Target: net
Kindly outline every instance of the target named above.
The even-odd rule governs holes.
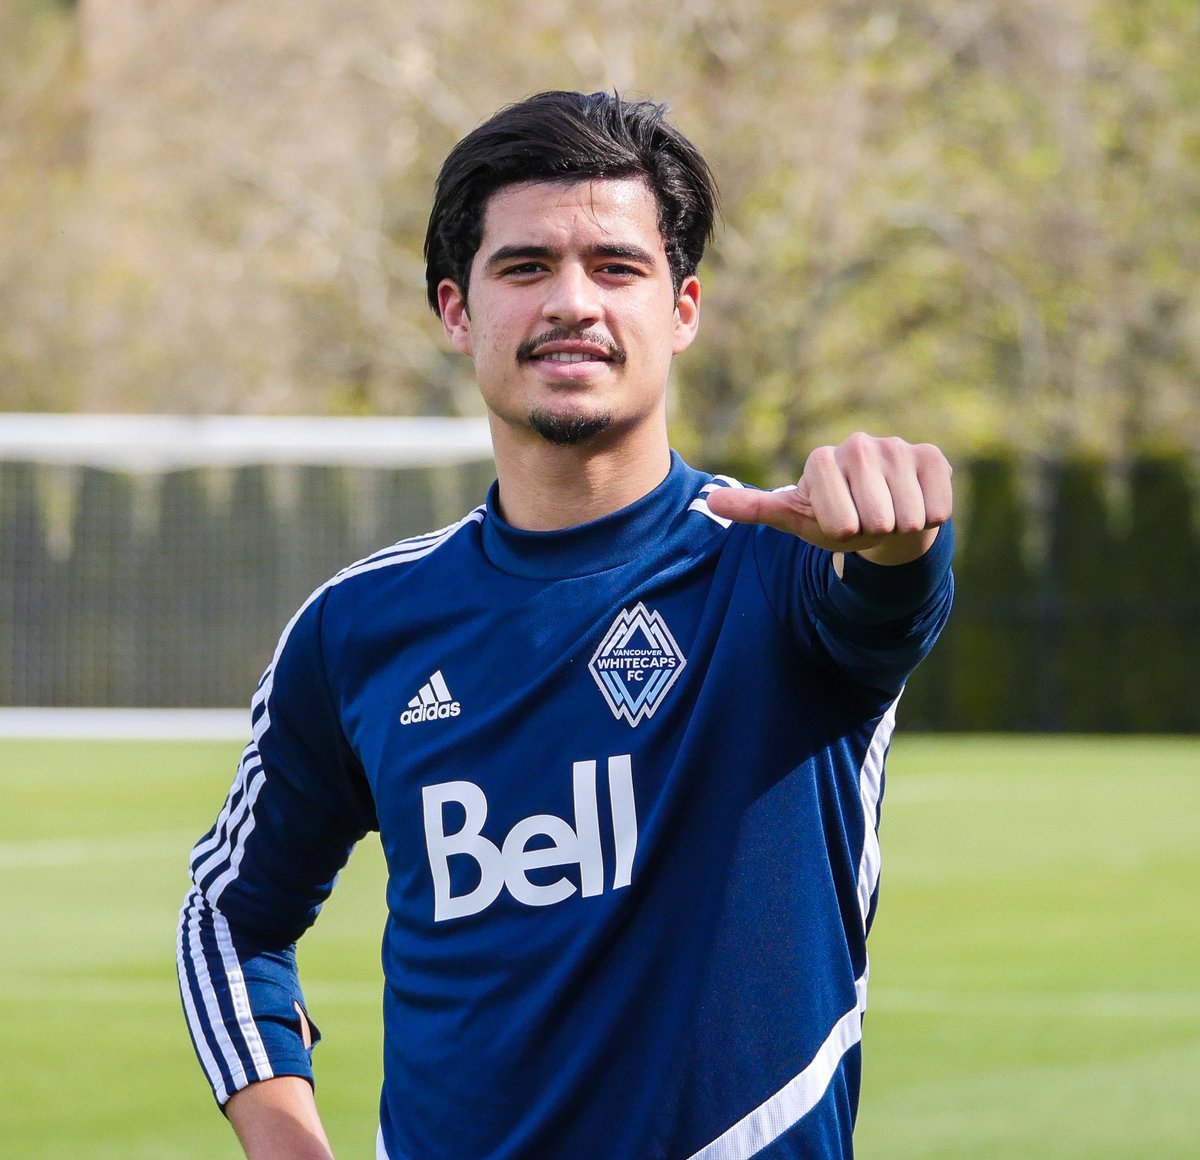
[[[344,565],[392,542],[451,523],[482,500],[494,475],[486,421],[443,419],[278,419],[0,415],[0,706],[220,707],[245,705],[285,623],[312,590]]]

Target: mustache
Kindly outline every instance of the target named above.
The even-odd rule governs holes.
[[[518,363],[524,363],[530,360],[542,346],[554,342],[575,341],[584,342],[602,349],[613,363],[620,365],[626,363],[627,353],[608,336],[599,333],[586,331],[578,332],[564,326],[557,326],[536,337],[521,343],[517,350],[516,357]]]

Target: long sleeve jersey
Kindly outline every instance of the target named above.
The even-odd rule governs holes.
[[[695,471],[675,456],[663,484],[626,509],[562,532],[523,532],[500,517],[495,486],[485,504],[448,529],[401,542],[344,570],[313,594],[287,627],[252,704],[252,738],[217,822],[192,852],[192,888],[181,911],[178,957],[183,1002],[196,1051],[219,1102],[250,1082],[285,1074],[312,1077],[294,943],[315,918],[356,841],[378,829],[388,868],[384,963],[384,1070],[378,1152],[380,1160],[717,1160],[851,1157],[868,968],[866,945],[879,883],[878,819],[885,761],[902,684],[941,630],[952,598],[950,526],[919,561],[887,569],[848,555],[839,580],[831,554],[771,528],[731,524],[707,508],[707,493],[736,482]]]

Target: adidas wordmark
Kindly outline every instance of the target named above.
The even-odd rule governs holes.
[[[400,721],[404,725],[459,716],[461,709],[460,703],[454,699],[447,686],[440,669],[432,674],[428,681],[422,686],[417,695],[408,702],[408,708],[401,714]]]

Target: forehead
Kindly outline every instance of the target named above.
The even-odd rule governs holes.
[[[504,187],[491,196],[485,206],[480,255],[486,259],[486,252],[496,246],[523,243],[561,247],[576,242],[632,242],[652,251],[663,251],[657,202],[649,186],[641,178],[600,178],[569,182],[527,182]]]

